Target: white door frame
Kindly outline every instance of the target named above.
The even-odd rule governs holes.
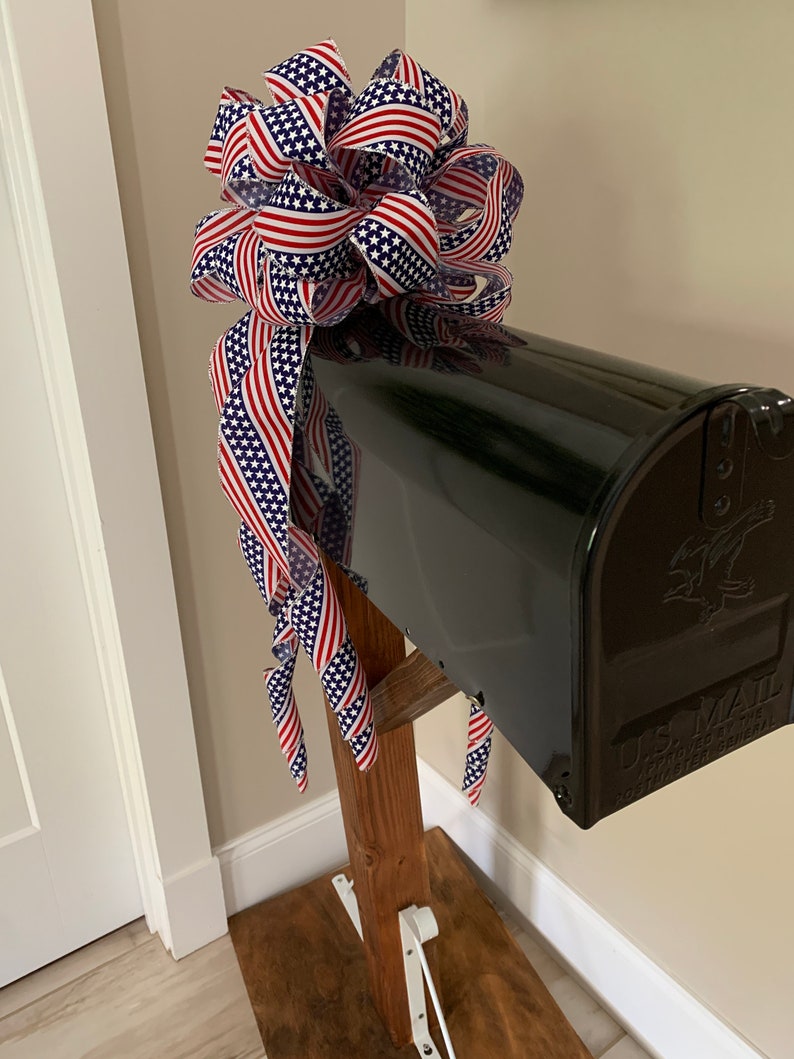
[[[104,685],[147,923],[178,959],[227,932],[219,866],[210,849],[168,546],[146,395],[113,157],[90,0],[0,0],[0,124],[5,146],[3,155],[51,411]]]

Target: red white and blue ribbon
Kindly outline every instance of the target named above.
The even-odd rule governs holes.
[[[265,681],[282,750],[300,790],[307,784],[306,747],[291,683],[299,644],[308,653],[360,769],[371,768],[379,752],[369,691],[340,607],[321,564],[318,543],[346,568],[354,513],[358,453],[314,381],[308,351],[340,357],[334,329],[363,312],[378,312],[399,336],[392,360],[456,371],[455,353],[474,370],[456,320],[484,329],[480,356],[499,355],[486,330],[499,322],[510,299],[511,274],[500,262],[509,249],[524,186],[515,168],[489,146],[467,144],[467,109],[460,96],[399,50],[389,55],[357,96],[336,45],[329,39],[273,67],[263,75],[274,101],[270,107],[241,89],[224,89],[205,158],[206,168],[221,180],[221,198],[230,205],[203,218],[196,229],[191,278],[192,292],[209,302],[244,301],[250,310],[221,336],[211,356],[210,378],[220,417],[218,456],[222,488],[241,519],[238,543],[275,622],[273,652],[278,664],[266,672]],[[472,707],[464,789],[475,805],[485,777],[492,725],[478,705]]]

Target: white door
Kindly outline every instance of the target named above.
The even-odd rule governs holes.
[[[34,330],[6,184],[0,174],[0,338],[0,654],[0,986],[142,915],[142,906],[108,714],[66,492]]]

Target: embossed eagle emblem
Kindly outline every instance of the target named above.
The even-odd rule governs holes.
[[[665,593],[664,602],[681,601],[700,605],[699,621],[705,623],[724,608],[728,598],[746,598],[752,595],[756,584],[751,577],[737,579],[733,575],[733,566],[741,552],[748,532],[774,518],[775,502],[771,499],[758,502],[736,517],[733,522],[709,536],[691,536],[677,549],[669,566],[669,576],[677,579],[677,583]]]

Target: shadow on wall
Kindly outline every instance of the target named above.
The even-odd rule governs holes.
[[[210,713],[208,698],[208,676],[202,650],[195,584],[191,572],[186,496],[178,459],[172,391],[174,387],[167,370],[168,358],[163,337],[169,330],[159,313],[156,280],[158,265],[152,256],[153,237],[147,225],[147,211],[144,193],[146,178],[140,163],[150,146],[138,143],[132,106],[133,96],[121,23],[121,0],[94,0],[94,16],[101,47],[100,52],[122,208],[126,241],[133,280],[134,298],[149,407],[156,441],[156,454],[177,596],[180,625],[186,658],[191,705],[195,717],[207,718]],[[213,795],[208,804],[211,833],[223,832],[223,823],[213,818],[213,806],[220,801],[215,792],[220,790],[222,782],[215,753],[203,753],[201,763],[203,788]],[[213,408],[208,386],[195,407],[206,409],[207,439],[211,439]],[[184,262],[179,279],[187,297],[188,256],[191,228],[185,227]],[[220,307],[227,323],[218,322],[219,332],[240,314]],[[214,477],[211,448],[207,444],[207,471]],[[196,376],[204,386],[204,375],[199,366]],[[168,352],[172,359],[178,348],[175,342]],[[215,737],[222,742],[224,732],[220,728]],[[230,536],[234,525],[230,518]]]

